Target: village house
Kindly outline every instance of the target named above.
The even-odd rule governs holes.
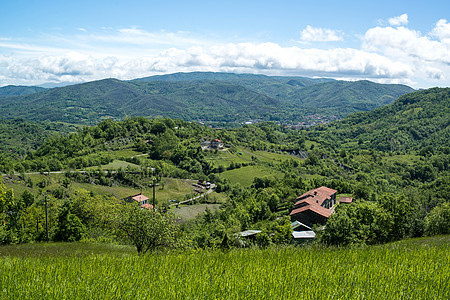
[[[153,209],[153,205],[149,203],[149,198],[145,196],[141,193],[138,194],[134,195],[133,195],[126,198],[126,201],[131,202],[138,202],[138,203],[141,207],[142,208],[146,209],[151,210]]]
[[[311,190],[302,195],[298,197],[293,209],[290,214],[292,222],[297,221],[305,225],[310,227],[315,224],[319,224],[324,225],[332,213],[331,209],[336,203],[336,195],[337,191],[333,189],[326,187],[322,186],[313,190]]]

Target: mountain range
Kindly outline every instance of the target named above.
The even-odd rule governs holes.
[[[388,85],[365,81],[348,82],[329,79],[315,79],[300,77],[289,77],[248,74],[196,72],[192,73],[180,73],[142,78],[129,81],[123,81],[115,79],[107,79],[62,87],[49,89],[37,87],[0,87],[0,118],[6,119],[19,118],[36,121],[59,121],[78,124],[95,124],[107,118],[120,119],[134,116],[179,118],[190,121],[201,120],[216,122],[242,122],[255,119],[288,122],[300,121],[307,114],[333,115],[340,118],[354,112],[371,110],[391,103],[400,96],[414,90],[406,85]]]

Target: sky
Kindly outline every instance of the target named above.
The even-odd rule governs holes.
[[[369,80],[381,83],[401,83],[415,88],[450,87],[450,0],[407,1],[287,0],[191,1],[83,0],[72,1],[46,0],[0,0],[0,86],[13,85],[38,85],[46,83],[75,83],[115,77],[124,80],[178,72],[206,71],[331,78],[346,80]]]

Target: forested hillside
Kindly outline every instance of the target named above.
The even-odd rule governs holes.
[[[349,116],[341,121],[324,126],[314,131],[321,134],[324,140],[329,140],[330,144],[344,148],[357,148],[387,151],[404,151],[413,150],[432,153],[438,147],[450,147],[450,88],[435,88],[408,94],[403,96],[392,104],[364,113],[357,113]]]
[[[33,86],[16,86],[10,85],[8,86],[0,87],[0,97],[3,97],[18,96],[31,94],[41,92],[46,90],[45,88]]]
[[[178,242],[187,247],[231,247],[236,244],[235,233],[246,229],[258,229],[262,232],[255,241],[258,245],[283,244],[291,241],[289,213],[298,196],[317,187],[326,186],[337,190],[339,195],[355,198],[355,203],[336,209],[337,213],[330,217],[325,231],[318,233],[319,240],[327,244],[382,243],[407,237],[448,232],[447,219],[450,195],[450,150],[449,139],[440,137],[448,133],[448,89],[431,89],[403,96],[390,105],[373,112],[367,112],[349,116],[340,122],[307,130],[298,131],[270,122],[248,125],[233,129],[214,129],[181,120],[167,118],[163,119],[131,118],[121,121],[104,120],[96,126],[86,127],[68,135],[56,135],[49,138],[36,150],[23,159],[0,156],[0,164],[6,186],[19,192],[15,195],[2,187],[4,225],[0,237],[2,243],[26,242],[43,239],[42,214],[44,192],[51,205],[52,213],[51,238],[55,240],[76,240],[84,238],[118,240],[124,238],[110,222],[116,222],[118,199],[143,190],[148,193],[155,182],[160,185],[156,207],[163,211],[178,213],[178,208],[168,206],[174,198],[177,203],[190,198],[194,189],[180,186],[196,180],[210,181],[215,185],[214,196],[199,199],[209,209],[195,217],[179,220],[183,225],[176,227],[182,237]],[[424,141],[403,139],[400,147],[385,147],[384,140],[414,133],[419,132]],[[207,148],[205,142],[220,138],[225,149]],[[174,187],[174,180],[179,180],[176,194],[169,194]],[[44,173],[32,175],[31,171]]]
[[[365,81],[357,82],[347,82],[291,77],[272,77],[260,75],[213,73],[188,73],[171,75],[128,81],[108,79],[47,90],[37,93],[14,97],[4,97],[0,103],[0,119],[23,118],[34,121],[57,121],[92,125],[109,118],[119,120],[134,116],[179,118],[189,121],[221,122],[222,125],[228,126],[252,120],[270,120],[291,124],[303,120],[306,114],[320,114],[329,116],[342,117],[352,112],[365,111],[390,103],[399,96],[412,91],[409,87],[401,85],[383,85]]]
[[[6,154],[12,157],[23,157],[36,149],[46,141],[47,139],[56,134],[65,134],[76,131],[76,126],[51,122],[29,122],[22,119],[15,119],[13,120],[0,120],[0,155],[5,155]]]

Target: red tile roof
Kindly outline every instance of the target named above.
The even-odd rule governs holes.
[[[317,204],[318,203],[313,203],[312,205],[308,205],[297,208],[291,211],[290,216],[296,215],[296,214],[310,210],[311,211],[315,212],[315,213],[327,218],[330,217],[331,214],[331,210],[328,209]]]
[[[323,186],[309,191],[295,199],[298,200],[295,204],[295,208],[296,207],[301,204],[302,201],[309,200],[320,205],[327,199],[331,197],[333,194],[337,193],[337,191],[333,189]]]
[[[146,208],[144,209],[152,210],[153,209],[153,205],[152,205],[148,203],[141,205],[141,208]]]
[[[148,200],[149,200],[149,198],[141,194],[138,194],[131,196],[131,200],[132,199],[138,202],[142,202]]]

